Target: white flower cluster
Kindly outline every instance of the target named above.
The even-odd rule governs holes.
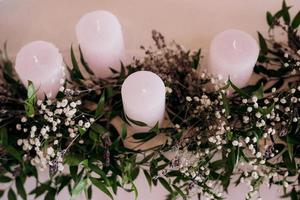
[[[65,98],[60,101],[45,100],[47,101],[38,100],[37,105],[38,113],[32,118],[28,118],[24,117],[21,119],[21,123],[16,125],[16,129],[23,132],[23,139],[18,139],[17,144],[22,147],[27,153],[23,159],[30,159],[32,165],[37,166],[42,170],[45,170],[48,166],[54,168],[54,171],[61,171],[64,169],[63,160],[64,155],[69,147],[68,145],[72,144],[79,135],[80,137],[80,131],[86,131],[91,125],[95,121],[94,118],[88,118],[76,107],[82,104],[80,100],[74,101]],[[68,141],[67,145],[62,143],[63,140]],[[83,142],[81,139],[79,143]]]

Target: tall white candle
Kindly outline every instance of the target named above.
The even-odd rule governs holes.
[[[32,81],[37,91],[37,97],[42,100],[46,94],[50,98],[54,98],[58,92],[61,85],[61,83],[64,79],[64,73],[63,59],[57,48],[53,44],[43,41],[35,41],[24,45],[18,53],[16,59],[15,69],[19,77],[25,86],[28,86],[28,81]]]
[[[148,71],[140,71],[134,73],[127,77],[122,86],[121,92],[122,96],[122,100],[125,114],[131,119],[139,121],[146,123],[149,127],[140,127],[133,125],[135,131],[145,131],[151,127],[155,126],[156,122],[162,123],[165,111],[165,86],[163,82],[160,77],[153,73]]]
[[[109,78],[112,74],[110,67],[118,71],[120,70],[120,63],[124,56],[124,44],[121,26],[116,16],[111,13],[107,11],[95,11],[86,14],[80,18],[79,22],[76,26],[76,31],[77,39],[82,51],[84,57],[89,66],[93,71],[95,75],[101,78]]]
[[[230,80],[236,85],[240,87],[244,87],[248,82],[250,78],[252,73],[259,54],[259,47],[255,39],[249,34],[239,30],[232,29],[222,32],[215,36],[211,43],[209,51],[208,64],[208,71],[216,75],[221,75],[225,81],[230,77]]]

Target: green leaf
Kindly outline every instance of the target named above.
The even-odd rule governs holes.
[[[293,146],[294,146],[292,142],[292,140],[288,135],[287,138],[287,146],[290,160],[293,161],[294,154],[293,151]]]
[[[70,153],[66,155],[64,161],[64,162],[70,166],[78,166],[84,159],[82,155],[72,154],[71,155]]]
[[[274,22],[272,14],[268,11],[266,14],[266,18],[269,26],[272,27],[273,25],[273,20]]]
[[[100,133],[98,134],[102,135],[108,132],[107,129],[106,129],[102,126],[100,124],[94,123],[91,125],[91,129],[97,133]]]
[[[80,180],[72,190],[71,193],[72,197],[71,195],[71,199],[75,199],[75,197],[76,197],[86,189],[88,182],[87,184],[87,179],[84,179]]]
[[[217,160],[211,163],[210,164],[210,168],[214,170],[215,171],[220,169],[224,167],[225,167],[226,163],[226,160],[222,159],[221,160]]]
[[[137,140],[147,141],[155,137],[157,134],[156,132],[143,132],[139,133],[135,133],[132,137]]]
[[[201,53],[201,49],[200,49],[192,56],[193,62],[192,66],[195,70],[196,69],[198,68],[201,56],[200,57]]]
[[[264,88],[262,83],[261,86],[258,88],[259,89],[254,92],[253,91],[253,95],[257,97],[258,99],[262,99],[264,96]]]
[[[101,178],[105,181],[103,182],[107,185],[109,185],[109,181],[106,174],[100,169],[101,168],[95,165],[90,162],[89,161],[88,166],[93,172],[94,172],[101,176]]]
[[[40,196],[46,192],[50,186],[49,187],[50,182],[48,182],[48,184],[43,183],[37,187],[28,194],[32,195],[30,194],[35,194],[35,198],[39,197]]]
[[[25,200],[27,199],[27,194],[25,190],[24,185],[25,181],[22,181],[20,177],[17,177],[16,180],[16,182],[15,182],[18,194]]]
[[[152,180],[149,174],[146,170],[143,170],[145,176],[148,183],[150,187],[151,190],[152,187]]]
[[[248,93],[244,92],[243,90],[239,88],[233,83],[232,83],[230,79],[228,79],[228,82],[231,87],[239,94],[244,97],[248,98],[251,97]]]
[[[229,116],[230,114],[230,107],[229,102],[226,95],[222,92],[221,92],[223,104],[223,108],[224,106],[226,116]]]
[[[8,200],[17,200],[16,194],[15,193],[12,189],[11,187],[8,192]]]
[[[126,119],[127,119],[132,123],[138,126],[145,127],[147,126],[147,124],[143,122],[131,119],[131,118],[126,115]]]
[[[0,190],[0,198],[3,196],[5,191],[4,190]]]
[[[293,156],[292,159],[291,159],[288,151],[285,151],[282,156],[284,164],[293,175],[295,175],[297,172],[297,165]]]
[[[94,73],[89,67],[86,61],[85,60],[81,49],[79,45],[80,60],[85,69],[89,74],[94,75]]]
[[[95,117],[97,118],[103,115],[104,115],[105,99],[105,93],[103,92],[99,100],[95,113]]]
[[[290,23],[290,18],[289,11],[290,7],[287,6],[285,0],[284,0],[282,4],[282,11],[281,9],[282,13],[282,16],[286,24],[289,25]]]
[[[76,183],[78,178],[77,175],[78,169],[78,165],[69,165],[69,169],[71,177]]]
[[[297,191],[296,190],[294,186],[290,193],[291,200],[299,200]]]
[[[113,200],[113,196],[112,195],[105,185],[106,184],[104,184],[99,180],[95,178],[91,177],[89,178],[93,184],[94,185],[99,189],[106,194]]]
[[[266,42],[264,38],[260,32],[258,32],[259,42],[260,48],[260,52],[262,55],[266,55],[268,52],[268,47]]]
[[[150,132],[154,132],[158,133],[159,131],[159,122],[156,122],[155,126],[154,126],[148,131]]]
[[[122,140],[125,140],[127,136],[127,129],[126,124],[122,122],[122,126],[121,135]]]
[[[164,178],[160,177],[158,178],[159,182],[163,185],[163,187],[171,193],[173,193],[173,191],[170,185]]]
[[[273,111],[275,104],[276,103],[272,103],[269,107],[265,108],[259,108],[261,107],[258,108],[259,112],[265,116],[268,114],[269,114]]]
[[[0,183],[7,183],[11,181],[12,179],[9,177],[3,175],[1,176],[0,177]]]
[[[291,26],[293,29],[297,29],[300,24],[300,10],[294,18],[292,22]]]
[[[87,200],[91,200],[92,198],[92,186],[90,186],[87,188],[86,195]]]
[[[78,126],[77,127],[81,136],[85,134],[87,131],[85,128]]]
[[[8,142],[7,129],[5,127],[1,127],[3,128],[0,128],[0,144],[5,146],[5,144],[6,146]]]
[[[185,200],[187,197],[186,196],[180,188],[173,184],[172,187],[173,185],[173,187],[180,196]]]
[[[56,194],[56,190],[52,188],[49,188],[49,190],[46,195],[44,199],[45,200],[55,200]]]
[[[138,191],[134,183],[132,183],[132,188],[130,189],[134,192],[135,200],[139,199],[138,198]]]
[[[78,81],[79,79],[83,79],[83,75],[81,74],[80,69],[78,65],[78,63],[75,56],[72,46],[71,47],[71,59],[73,68],[72,68],[70,72],[72,80],[76,80]]]
[[[30,81],[28,81],[27,96],[27,98],[25,102],[25,107],[26,115],[29,117],[33,117],[35,113],[36,94],[36,91],[32,82]]]
[[[15,149],[14,147],[10,146],[6,146],[5,149],[7,152],[21,163],[23,163],[22,157],[20,152]]]

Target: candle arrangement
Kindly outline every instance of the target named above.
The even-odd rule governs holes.
[[[190,51],[175,43],[166,43],[164,37],[156,31],[151,32],[156,47],[145,49],[145,57],[122,67],[119,62],[124,52],[123,40],[120,25],[115,16],[105,11],[97,11],[87,14],[81,18],[76,28],[78,39],[82,52],[80,63],[72,51],[71,76],[65,82],[62,57],[55,46],[46,42],[38,41],[27,44],[19,52],[14,65],[8,57],[6,51],[0,51],[0,76],[3,81],[0,85],[0,183],[6,183],[7,187],[0,190],[0,196],[8,199],[27,198],[36,198],[44,194],[45,199],[54,200],[62,189],[68,188],[72,200],[82,193],[90,200],[96,187],[111,199],[115,198],[120,187],[138,196],[135,180],[140,173],[144,174],[150,186],[160,184],[169,192],[168,199],[180,198],[189,200],[195,196],[211,199],[223,199],[230,184],[247,183],[250,189],[245,195],[246,199],[260,199],[259,187],[265,182],[283,187],[286,192],[283,196],[298,200],[300,191],[298,187],[299,173],[299,134],[300,60],[299,56],[300,40],[298,29],[300,22],[300,13],[292,18],[289,13],[289,8],[284,1],[281,10],[273,14],[268,11],[267,18],[272,34],[267,40],[258,33],[259,51],[255,40],[246,33],[236,30],[228,30],[219,34],[213,39],[209,52],[209,73],[199,71],[201,51]],[[28,177],[37,179],[37,187],[30,191],[24,186]],[[43,181],[39,179],[37,170],[49,170],[49,180]],[[246,85],[253,69],[259,79],[254,85]],[[278,29],[282,30],[288,42],[283,42],[274,36]],[[136,145],[131,149],[124,144],[132,137]],[[89,76],[76,76],[82,74],[81,67],[88,67],[93,70],[86,70]],[[205,89],[207,83],[213,84],[215,90],[209,91]],[[168,120],[168,126],[160,126],[165,115]],[[157,145],[151,145],[147,148],[146,144],[156,138]],[[134,128],[134,133],[127,133],[127,126]],[[220,73],[225,81],[218,83]],[[113,122],[121,118],[119,127]]]

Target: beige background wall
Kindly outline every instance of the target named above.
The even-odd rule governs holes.
[[[151,41],[151,29],[157,29],[170,39],[174,39],[188,48],[197,48],[202,47],[205,55],[210,41],[215,34],[223,30],[230,28],[235,28],[243,30],[251,34],[256,37],[256,30],[266,33],[267,29],[265,18],[265,12],[268,10],[273,12],[279,9],[281,5],[281,0],[147,0],[37,0],[0,0],[0,45],[7,41],[8,45],[9,55],[14,58],[19,49],[25,44],[34,40],[45,40],[53,43],[58,46],[68,63],[69,57],[69,48],[72,43],[76,44],[74,29],[76,23],[82,14],[93,10],[102,9],[108,10],[117,15],[123,27],[127,51],[132,54],[138,49],[141,44],[148,45]],[[163,200],[165,193],[163,188],[154,188],[150,191],[144,178],[140,176],[137,182],[140,193],[140,200]],[[232,186],[227,199],[234,200],[238,200],[243,199],[243,195],[247,190],[247,186],[243,185],[238,188]],[[261,191],[262,196],[266,199],[279,199],[277,188],[269,189],[265,186]],[[120,200],[133,199],[133,196],[122,191],[116,199]],[[300,0],[291,0],[287,3],[294,5],[293,13],[300,9]],[[99,192],[94,194],[94,199],[101,200],[108,199]],[[62,200],[69,199],[65,190],[57,199]],[[31,180],[27,185],[28,188],[33,188],[34,184]],[[46,176],[42,172],[41,176]]]

